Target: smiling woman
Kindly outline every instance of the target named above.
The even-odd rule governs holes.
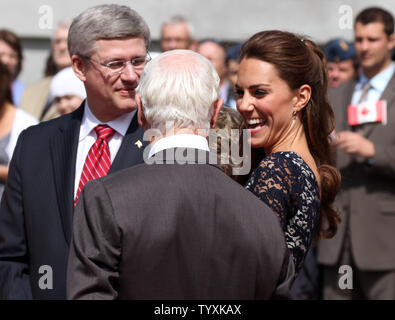
[[[335,233],[339,219],[337,212],[331,207],[340,185],[340,175],[332,165],[332,157],[329,144],[329,135],[333,129],[334,116],[327,99],[327,75],[325,70],[324,55],[312,41],[302,39],[288,32],[274,31],[264,31],[253,36],[242,47],[241,60],[236,87],[237,107],[245,121],[246,127],[251,135],[250,143],[254,151],[263,151],[265,155],[253,170],[245,187],[263,200],[278,216],[285,234],[287,244],[293,256],[297,271],[301,269],[307,252],[316,236],[332,237]],[[327,230],[323,229],[323,222],[327,222]]]

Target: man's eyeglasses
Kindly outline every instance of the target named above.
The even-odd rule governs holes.
[[[130,63],[135,71],[142,71],[147,63],[152,59],[148,52],[145,57],[140,57],[136,58],[126,61],[118,60],[112,61],[105,63],[101,62],[86,56],[82,57],[88,60],[93,61],[107,68],[109,72],[110,75],[121,74],[124,70],[127,64]]]

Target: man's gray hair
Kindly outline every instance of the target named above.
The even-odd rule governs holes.
[[[145,118],[152,128],[157,129],[164,133],[169,122],[175,128],[179,129],[186,128],[194,130],[210,128],[210,122],[213,112],[213,104],[219,97],[219,77],[211,62],[201,55],[190,50],[172,50],[163,53],[158,56],[146,66],[137,89],[142,101]]]
[[[131,37],[143,38],[148,51],[150,43],[150,32],[146,23],[138,13],[129,7],[112,4],[110,5],[101,5],[90,8],[78,15],[73,21],[70,27],[68,38],[68,47],[70,55],[76,54],[82,56],[90,56],[94,51],[96,47],[96,41],[102,39],[111,39]]]
[[[192,23],[183,16],[181,15],[177,15],[170,17],[170,18],[162,23],[162,30],[165,25],[184,24],[185,24],[188,30],[189,39],[193,39],[194,29]]]

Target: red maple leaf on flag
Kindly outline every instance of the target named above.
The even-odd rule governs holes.
[[[368,108],[363,108],[361,112],[361,114],[365,116],[366,115],[370,112]]]

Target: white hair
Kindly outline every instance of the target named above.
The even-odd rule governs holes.
[[[194,130],[210,128],[210,122],[213,112],[213,104],[219,97],[219,77],[211,62],[201,55],[190,50],[172,50],[163,53],[147,64],[143,73],[137,90],[142,100],[143,107],[145,118],[152,128],[158,129],[162,132],[165,132],[167,123],[171,122],[174,128],[186,128]]]

